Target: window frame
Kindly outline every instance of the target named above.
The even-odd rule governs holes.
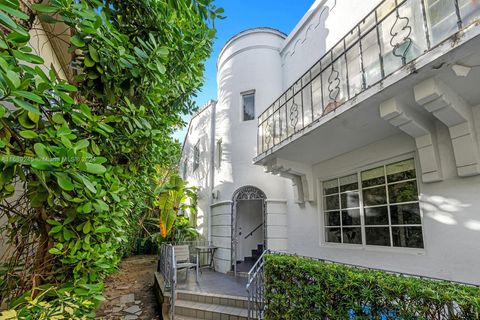
[[[194,144],[193,155],[193,169],[192,171],[194,172],[199,168],[200,164],[200,141],[199,139],[195,145]]]
[[[320,220],[320,230],[319,245],[325,247],[355,249],[374,251],[400,252],[418,254],[425,254],[427,246],[424,227],[424,217],[423,210],[421,206],[421,186],[420,184],[421,174],[419,170],[420,166],[415,155],[410,153],[405,155],[391,158],[360,166],[350,170],[327,176],[317,178],[317,195],[319,203],[318,207]],[[380,167],[384,167],[384,175],[386,178],[386,166],[411,159],[415,167],[415,178],[388,183],[385,179],[385,183],[373,187],[385,186],[387,194],[386,204],[378,205],[378,207],[387,206],[388,210],[388,224],[390,239],[390,246],[387,246],[366,244],[366,227],[373,227],[378,225],[365,225],[365,209],[363,195],[363,188],[361,184],[361,173],[373,169]],[[328,242],[326,231],[328,227],[325,220],[325,212],[336,210],[326,210],[324,200],[324,183],[334,179],[339,179],[356,174],[357,178],[359,198],[362,244]],[[401,202],[397,204],[419,203],[420,224],[416,224],[392,225],[390,211],[390,200],[388,196],[388,185],[399,183],[415,180],[419,199],[416,201]],[[392,227],[397,227],[400,226],[411,226],[420,227],[422,234],[423,248],[393,246],[393,238]],[[335,228],[341,228],[342,225],[341,220],[341,204],[339,204],[340,222],[340,226],[329,226]],[[343,240],[343,229],[341,229],[342,237]],[[339,191],[338,195],[343,193]],[[366,206],[369,208],[373,206]],[[397,203],[391,204],[396,205]]]
[[[183,169],[182,175],[184,180],[186,180],[188,175],[188,156],[185,156],[185,157],[182,163],[183,166],[182,171]]]
[[[220,169],[221,167],[222,158],[223,154],[223,143],[222,138],[221,138],[217,140],[215,146],[215,160],[214,158],[215,163],[214,164],[216,169]]]
[[[242,122],[246,122],[253,121],[256,119],[256,92],[253,88],[252,90],[244,91],[240,93],[240,103],[241,107],[240,110],[240,114]],[[253,96],[253,118],[251,119],[246,120],[245,117],[245,109],[244,98],[247,96]]]

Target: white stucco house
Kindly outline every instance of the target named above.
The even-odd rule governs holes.
[[[264,248],[387,270],[480,284],[480,70],[480,2],[472,0],[317,0],[289,35],[270,28],[249,29],[233,36],[225,45],[218,58],[217,69],[218,92],[216,101],[211,101],[191,120],[183,149],[181,173],[191,184],[199,186],[199,229],[218,249],[215,254],[215,266],[218,271],[227,272],[254,258]]]

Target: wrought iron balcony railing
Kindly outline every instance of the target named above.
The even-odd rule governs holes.
[[[258,118],[258,155],[264,153],[301,130],[314,123],[346,102],[422,55],[451,36],[480,18],[480,2],[476,0],[384,0],[270,106]]]

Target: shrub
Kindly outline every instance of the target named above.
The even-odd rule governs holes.
[[[369,270],[293,256],[273,254],[265,256],[265,294],[266,304],[265,319],[271,320],[278,319],[307,320],[324,319],[433,319],[480,319],[480,288],[443,281],[397,275],[381,271]]]
[[[91,292],[92,288],[100,288],[105,276],[116,268],[123,254],[130,251],[140,230],[139,218],[154,206],[156,167],[172,165],[178,161],[179,143],[170,136],[183,122],[181,115],[193,112],[195,108],[192,98],[203,81],[204,61],[210,54],[215,33],[213,23],[222,9],[214,7],[213,0],[65,0],[33,1],[27,16],[19,0],[7,0],[0,3],[0,219],[7,222],[0,229],[0,236],[5,238],[11,248],[0,269],[0,303],[15,309],[6,312],[21,314],[20,319],[56,319],[49,313],[56,309],[65,310],[61,301],[66,301],[73,308],[74,317],[67,312],[66,318],[92,317],[97,293]],[[66,80],[30,47],[30,36],[39,30],[32,29],[32,21],[41,21],[46,36],[61,42],[70,60],[64,63]],[[52,288],[44,295],[45,287]],[[16,304],[20,296],[25,298]]]

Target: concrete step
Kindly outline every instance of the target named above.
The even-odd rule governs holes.
[[[190,317],[177,315],[175,316],[175,320],[198,320],[198,318],[194,317]],[[170,318],[166,319],[168,318],[164,318],[164,320],[170,320]]]
[[[252,249],[254,250],[251,250],[252,257],[255,258],[255,261],[258,260],[259,256],[260,257],[263,252],[263,251],[256,249]]]
[[[185,300],[177,300],[175,306],[175,316],[179,315],[180,316],[196,317],[198,319],[223,320],[248,320],[248,310],[244,308],[240,308],[210,303],[203,303]]]
[[[247,297],[209,293],[178,290],[177,293],[177,301],[182,300],[203,303],[234,307],[248,309],[248,301]]]
[[[238,268],[237,271],[237,277],[249,278],[248,277],[248,272],[250,269],[247,271],[238,271]],[[228,270],[227,275],[233,276],[235,275],[234,271],[229,271]]]
[[[192,317],[195,319],[242,320],[246,320],[248,316],[248,301],[247,297],[196,292],[179,290],[177,293],[177,298],[175,308],[175,316],[184,317]]]

